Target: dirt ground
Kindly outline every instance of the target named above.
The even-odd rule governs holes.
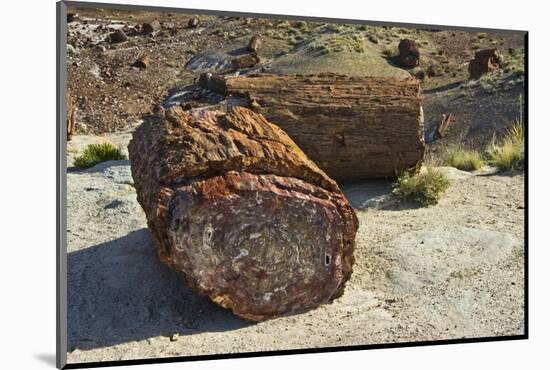
[[[356,210],[361,224],[358,233],[354,272],[343,296],[333,303],[306,313],[279,318],[256,324],[244,321],[188,289],[177,275],[159,262],[147,230],[144,216],[137,202],[127,161],[109,161],[85,171],[68,173],[68,279],[69,363],[156,357],[340,346],[523,334],[524,282],[523,270],[524,236],[524,175],[520,173],[474,174],[444,167],[453,183],[438,205],[426,208],[417,208],[413,205],[395,203],[389,182],[369,181],[343,185],[343,190]]]

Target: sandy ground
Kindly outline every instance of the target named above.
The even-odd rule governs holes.
[[[242,320],[188,289],[177,275],[159,262],[147,230],[144,215],[137,202],[127,161],[110,161],[85,171],[69,171],[68,177],[68,363],[81,362],[306,348],[524,334],[524,282],[524,175],[520,173],[476,175],[444,167],[453,183],[438,205],[420,209],[410,204],[396,204],[391,195],[391,184],[383,181],[369,181],[343,185],[344,192],[357,211],[360,222],[358,234],[354,273],[343,296],[333,303],[309,312],[254,324]],[[73,143],[87,143],[90,139],[77,137]]]

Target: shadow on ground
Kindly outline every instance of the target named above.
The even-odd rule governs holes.
[[[141,340],[161,335],[168,336],[173,334],[186,335],[202,332],[217,332],[238,329],[250,324],[211,302],[208,298],[199,295],[189,289],[178,275],[159,261],[153,244],[149,236],[148,230],[144,228],[133,232],[121,238],[68,254],[68,350],[94,348]]]

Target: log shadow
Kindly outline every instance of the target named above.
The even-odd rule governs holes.
[[[369,180],[346,182],[341,184],[341,188],[344,194],[353,208],[359,211],[363,211],[369,209],[391,210],[395,211],[415,209],[422,207],[419,203],[411,201],[401,201],[393,195],[393,181],[389,179],[373,179]]]
[[[205,332],[218,332],[239,329],[252,324],[241,319],[210,301],[207,297],[200,296],[186,286],[182,278],[162,263],[158,258],[148,230],[144,228],[133,232],[121,238],[67,254],[68,268],[68,350],[95,348],[142,340],[160,335],[167,336],[174,334],[187,335]]]

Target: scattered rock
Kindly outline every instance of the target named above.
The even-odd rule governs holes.
[[[188,28],[197,28],[199,26],[200,22],[198,18],[196,17],[192,17],[194,18],[189,19],[188,24]]]
[[[241,317],[255,322],[288,313],[307,310],[332,301],[343,294],[345,284],[351,276],[356,233],[358,225],[356,216],[337,184],[309,160],[283,130],[267,121],[263,116],[242,107],[231,107],[226,110],[208,110],[184,111],[179,105],[166,109],[165,119],[153,116],[136,130],[128,147],[137,198],[145,212],[152,237],[156,244],[160,259],[181,275],[189,286]]]
[[[413,68],[419,65],[419,61],[420,55],[416,42],[412,40],[408,39],[404,39],[400,41],[398,46],[399,54],[396,59],[397,63],[401,66],[405,68]]]
[[[428,67],[427,72],[428,77],[432,78],[437,76],[440,75],[440,71],[438,67],[436,65],[432,64]]]
[[[79,16],[78,13],[67,13],[67,23],[69,23],[73,22],[78,19]]]
[[[179,334],[175,333],[170,336],[170,340],[171,342],[175,342],[178,341],[179,337]]]
[[[133,64],[132,66],[143,69],[147,68],[149,66],[150,60],[149,56],[145,54],[145,55],[140,56]]]
[[[415,75],[416,78],[420,80],[425,80],[426,76],[426,72],[423,70],[419,70]]]
[[[119,29],[109,35],[109,41],[113,43],[118,43],[127,41],[127,35],[121,30]]]
[[[141,26],[141,32],[144,34],[149,34],[154,33],[161,29],[161,25],[158,20],[154,20],[153,22],[149,23],[143,23]]]
[[[256,53],[258,52],[261,45],[261,40],[259,36],[256,35],[252,37],[248,45],[248,51]]]
[[[490,73],[499,68],[503,66],[503,60],[501,55],[496,48],[492,49],[487,49],[476,52],[474,59],[470,61],[468,70],[470,74],[470,78],[474,79],[478,79],[484,74]]]

